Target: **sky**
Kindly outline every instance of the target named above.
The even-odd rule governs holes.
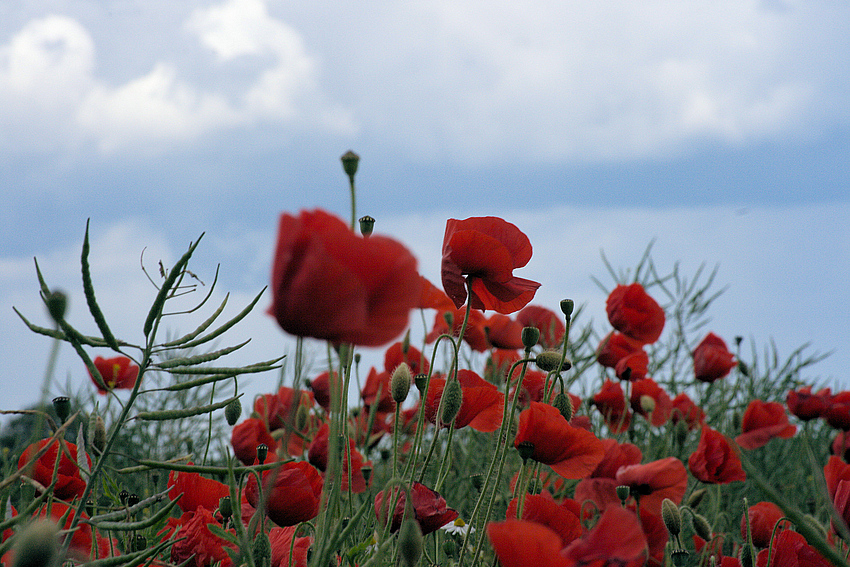
[[[684,273],[718,266],[717,284],[728,287],[713,311],[712,328],[728,340],[739,334],[788,354],[803,343],[832,356],[811,369],[811,378],[846,382],[847,260],[850,256],[850,43],[842,22],[850,21],[850,4],[832,0],[651,0],[640,2],[413,0],[409,2],[236,0],[183,2],[115,0],[13,0],[0,4],[0,192],[0,355],[4,410],[37,401],[50,343],[25,331],[11,308],[12,304],[39,324],[48,325],[37,291],[32,258],[36,256],[48,282],[71,294],[70,321],[93,333],[79,289],[79,252],[87,218],[91,220],[93,278],[105,311],[119,334],[137,339],[152,288],[139,267],[142,249],[148,270],[174,261],[191,241],[205,234],[193,265],[206,284],[220,262],[221,275],[214,300],[229,292],[234,313],[268,283],[278,214],[321,207],[348,219],[349,195],[338,157],[350,148],[360,154],[357,212],[378,218],[377,231],[392,236],[415,251],[423,274],[439,282],[439,255],[446,218],[499,215],[528,233],[536,254],[521,275],[544,283],[534,303],[552,305],[570,296],[603,328],[604,296],[590,278],[607,279],[600,251],[620,270],[633,266],[651,241],[656,264],[669,270],[679,261]],[[245,357],[272,359],[290,344],[267,315],[265,297],[237,335],[253,338]],[[88,379],[70,352],[61,351],[58,380],[80,386]],[[192,323],[174,319],[175,331]]]

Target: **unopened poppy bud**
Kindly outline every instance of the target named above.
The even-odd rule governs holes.
[[[617,496],[623,504],[629,498],[630,492],[630,486],[620,485],[615,488]]]
[[[534,452],[534,445],[530,442],[524,441],[519,443],[516,447],[518,451],[521,458],[526,461],[533,456]]]
[[[256,446],[256,454],[259,464],[264,464],[268,453],[269,449],[267,445],[263,443]]]
[[[451,380],[445,387],[442,398],[442,409],[441,422],[447,425],[452,423],[459,412],[463,401],[463,394],[461,384],[456,380]]]
[[[732,425],[733,431],[737,431],[741,429],[742,419],[742,415],[738,412],[734,412],[732,416]]]
[[[687,502],[687,506],[691,508],[695,508],[699,506],[707,492],[707,488],[704,487],[694,490],[689,497]]]
[[[453,329],[454,315],[452,312],[447,311],[443,313],[443,317],[447,324],[449,328],[449,329]]]
[[[28,526],[21,532],[13,549],[14,559],[12,565],[16,567],[42,567],[46,566],[53,567],[58,565],[59,552],[57,543],[58,527],[55,523],[47,520],[37,520]]]
[[[359,223],[360,231],[362,236],[367,237],[371,235],[373,231],[376,220],[372,217],[367,215],[359,218]]]
[[[414,382],[418,391],[422,393],[427,385],[428,381],[428,376],[424,373],[418,373],[414,378]]]
[[[535,359],[535,363],[539,369],[545,372],[549,372],[557,370],[560,366],[562,370],[569,370],[571,367],[571,363],[568,358],[564,360],[563,365],[561,365],[562,355],[561,351],[547,350],[538,354]]]
[[[237,422],[241,416],[242,410],[242,404],[239,398],[233,400],[225,406],[225,417],[227,422],[230,426],[234,426]]]
[[[402,341],[401,342],[401,347],[402,353],[406,355],[408,353],[410,346],[410,330],[408,329]]]
[[[665,498],[662,502],[661,513],[663,522],[671,536],[675,537],[681,532],[682,522],[681,514],[676,504],[668,498]]]
[[[754,567],[754,556],[753,549],[752,545],[747,542],[744,542],[741,548],[740,557],[741,567]]]
[[[232,516],[233,512],[232,502],[230,496],[226,496],[219,499],[219,511],[226,520]]]
[[[302,431],[306,428],[309,416],[309,409],[304,405],[299,405],[296,411],[295,420],[295,427],[297,431]]]
[[[564,299],[560,301],[560,308],[563,314],[568,318],[570,318],[573,312],[574,308],[574,301],[571,299]]]
[[[398,541],[398,547],[399,555],[402,564],[408,567],[412,567],[417,564],[422,554],[423,548],[423,538],[420,526],[413,518],[408,518],[403,521],[399,530]]]
[[[808,525],[819,532],[824,539],[827,539],[828,535],[826,528],[813,516],[810,514],[805,514],[804,519]]]
[[[538,328],[532,326],[530,327],[523,327],[521,334],[521,339],[524,346],[526,350],[529,350],[537,344],[540,336],[540,332]]]
[[[743,376],[748,377],[750,376],[750,372],[748,367],[743,361],[739,360],[737,362],[737,366],[738,370]]]
[[[684,567],[687,565],[689,557],[689,552],[684,549],[676,549],[672,551],[671,556],[673,563],[674,567]]]
[[[56,290],[49,293],[45,298],[46,306],[49,314],[54,321],[58,323],[64,319],[67,307],[67,297],[65,293]]]
[[[573,410],[572,403],[568,395],[562,392],[553,399],[552,404],[569,423],[573,416]]]
[[[359,155],[350,150],[343,154],[340,159],[341,159],[344,171],[350,178],[354,177],[357,171],[359,162]]]
[[[54,410],[62,423],[66,421],[70,413],[70,399],[65,396],[60,396],[52,399]]]
[[[398,404],[402,404],[407,398],[413,378],[410,366],[406,362],[402,362],[395,369],[392,374],[390,384],[391,395],[394,401]]]
[[[674,433],[674,437],[678,445],[684,445],[687,438],[688,432],[688,424],[683,420],[681,420],[676,423],[673,433]]]
[[[269,538],[265,531],[260,531],[255,537],[252,544],[252,554],[254,558],[255,565],[268,567],[271,563],[271,547]]]
[[[694,513],[691,515],[692,521],[692,526],[696,535],[707,541],[711,540],[712,532],[711,527],[707,519],[703,516],[699,514]]]
[[[92,414],[89,423],[89,435],[92,453],[99,455],[102,453],[106,443],[106,429],[104,420],[97,414]]]
[[[639,400],[642,411],[647,414],[651,414],[655,410],[656,404],[655,399],[648,395],[641,395]]]

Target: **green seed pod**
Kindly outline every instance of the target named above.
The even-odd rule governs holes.
[[[616,487],[616,493],[621,502],[625,502],[629,498],[630,494],[630,486],[621,485]]]
[[[350,150],[343,154],[340,159],[341,159],[344,171],[349,177],[353,178],[357,172],[359,161],[359,155]]]
[[[567,394],[561,392],[553,399],[552,404],[569,423],[573,416],[573,411],[572,402]]]
[[[674,567],[684,567],[687,565],[689,557],[689,552],[684,549],[677,549],[672,551],[671,556],[673,563]]]
[[[362,236],[367,237],[371,235],[373,231],[376,220],[372,217],[367,215],[359,218],[359,225]]]
[[[463,395],[462,388],[457,380],[451,380],[445,387],[442,398],[442,408],[441,423],[447,425],[452,423],[459,412],[463,401]]]
[[[92,452],[96,455],[100,455],[105,447],[106,441],[106,429],[104,420],[97,414],[93,413],[89,421],[89,436]]]
[[[447,557],[451,557],[452,558],[456,557],[457,551],[457,543],[452,539],[445,539],[442,544],[443,550]]]
[[[392,398],[397,404],[401,404],[406,400],[413,380],[411,368],[406,362],[403,362],[396,367],[391,376],[390,387]]]
[[[15,567],[53,567],[59,564],[59,551],[57,543],[58,527],[55,523],[47,520],[37,520],[23,529],[13,549],[14,560],[12,564]]]
[[[423,551],[423,538],[420,526],[414,519],[409,518],[404,520],[399,530],[398,541],[398,547],[399,555],[402,564],[408,567],[413,567],[418,563]]]
[[[271,549],[269,537],[265,532],[261,531],[254,539],[252,545],[252,553],[255,563],[258,567],[269,567],[271,563]]]
[[[141,551],[147,548],[147,541],[146,537],[141,534],[136,534],[135,538],[133,539],[131,544],[133,551]]]
[[[256,448],[257,459],[260,464],[264,464],[268,453],[269,449],[267,445],[261,442]]]
[[[420,394],[423,392],[428,382],[428,374],[420,373],[415,375],[414,380],[415,385]]]
[[[668,531],[672,537],[678,536],[681,531],[682,523],[681,513],[675,503],[667,497],[662,502],[661,513],[662,519]]]
[[[238,421],[241,416],[242,410],[242,405],[240,399],[237,398],[231,401],[225,408],[225,417],[227,422],[230,426],[234,426]]]
[[[563,314],[568,318],[570,318],[574,310],[574,301],[571,299],[564,299],[560,301],[560,308]]]
[[[531,442],[525,441],[520,443],[516,447],[518,451],[520,456],[524,462],[533,456],[534,452],[534,446]]]
[[[65,396],[60,396],[52,399],[54,410],[62,423],[66,421],[70,413],[70,399]]]
[[[226,496],[219,499],[219,511],[223,518],[227,519],[232,516],[233,512],[232,502],[230,496]]]
[[[540,331],[535,327],[525,327],[522,329],[521,338],[522,342],[526,350],[529,350],[537,344],[539,340],[540,335]]]
[[[67,296],[62,291],[54,290],[44,298],[45,300],[48,312],[52,319],[56,322],[63,320],[67,309]]]

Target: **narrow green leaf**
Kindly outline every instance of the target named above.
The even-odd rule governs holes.
[[[215,351],[194,356],[188,357],[177,358],[165,360],[157,364],[156,367],[162,369],[167,369],[182,366],[190,366],[210,362],[239,349],[249,343],[250,338],[242,343],[234,346],[228,347]]]
[[[191,348],[207,342],[221,335],[240,321],[251,311],[267,288],[267,285],[259,293],[250,304],[232,319],[206,336],[197,339],[189,343],[182,345],[183,348]]]
[[[93,284],[92,282],[88,257],[90,249],[89,236],[89,220],[87,220],[86,228],[82,250],[81,259],[82,271],[83,289],[89,309],[107,345],[114,350],[118,351],[118,345],[114,336],[108,326],[104,315],[96,301]]]
[[[180,338],[162,344],[161,346],[165,348],[177,347],[193,339],[209,328],[222,312],[229,298],[229,293],[227,293],[221,304],[209,318],[205,321],[196,329],[192,332]]]
[[[176,498],[170,502],[148,518],[134,522],[115,521],[89,522],[93,524],[101,530],[128,531],[139,530],[152,526],[167,516],[178,503],[179,498]]]
[[[219,524],[211,524],[207,524],[207,528],[215,535],[225,540],[238,545],[238,540],[236,534],[224,530]]]
[[[197,240],[192,244],[184,255],[179,259],[170,272],[163,283],[154,301],[144,324],[143,331],[145,336],[149,336],[155,321],[161,315],[165,302],[172,287],[180,276],[204,234],[202,233]]]
[[[86,567],[112,567],[116,566],[127,567],[132,567],[148,562],[151,558],[155,557],[173,544],[173,540],[167,540],[155,546],[139,551],[116,556],[99,559],[85,563]]]
[[[146,421],[159,421],[179,419],[205,414],[223,408],[235,399],[241,398],[242,394],[240,394],[224,401],[207,405],[181,409],[143,412],[138,413],[135,418]]]

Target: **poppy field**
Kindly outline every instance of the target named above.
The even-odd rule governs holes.
[[[0,476],[0,562],[6,566],[263,566],[744,567],[847,567],[850,536],[849,391],[834,391],[808,379],[808,369],[822,357],[804,346],[792,353],[711,332],[711,304],[720,295],[713,272],[681,273],[678,264],[663,270],[648,252],[627,269],[612,266],[596,281],[608,296],[604,313],[591,313],[566,289],[558,306],[534,303],[539,286],[558,286],[558,266],[543,283],[521,277],[534,251],[522,228],[499,216],[446,219],[439,282],[423,278],[417,260],[402,243],[377,231],[379,220],[356,216],[356,154],[342,156],[352,201],[350,222],[322,209],[280,214],[269,285],[231,319],[221,318],[226,303],[208,305],[212,290],[198,299],[192,280],[210,267],[189,265],[203,237],[193,242],[174,265],[148,277],[158,290],[140,331],[145,340],[137,345],[113,334],[90,274],[88,226],[82,242],[81,268],[86,307],[99,333],[84,335],[67,320],[66,298],[45,280],[36,260],[33,293],[41,293],[50,324],[37,324],[39,314],[18,312],[22,327],[73,348],[91,382],[81,395],[61,395],[47,372],[44,404],[34,409],[3,411],[18,420],[13,435],[4,436]],[[265,308],[283,332],[295,338],[293,352],[245,366],[231,366],[227,356],[246,345],[228,343],[228,332],[252,311]],[[276,386],[248,401],[239,389],[246,376],[262,376]],[[186,312],[203,313],[203,324],[177,337],[169,329]],[[367,365],[365,353],[377,353],[384,361]]]

